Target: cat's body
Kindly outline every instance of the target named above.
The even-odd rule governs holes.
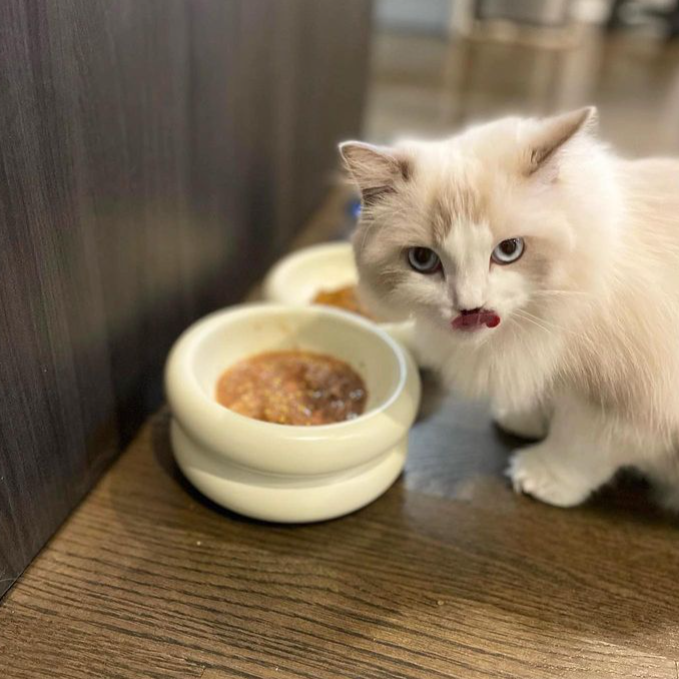
[[[542,443],[521,450],[513,457],[509,472],[515,487],[553,504],[567,506],[581,502],[623,466],[637,467],[663,485],[667,501],[679,507],[679,162],[668,160],[625,161],[614,156],[588,134],[594,111],[588,109],[545,121],[508,119],[473,129],[454,139],[438,143],[408,143],[390,150],[352,143],[342,146],[345,159],[364,197],[364,214],[354,241],[364,295],[387,314],[413,317],[415,350],[455,388],[472,397],[490,399],[501,425],[520,434],[548,434]]]

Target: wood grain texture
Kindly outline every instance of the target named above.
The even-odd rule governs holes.
[[[0,441],[0,595],[7,588],[162,398],[160,371],[171,343],[192,320],[218,307],[237,301],[276,257],[324,193],[335,166],[334,143],[359,127],[367,48],[369,1],[342,2],[342,11],[328,1],[216,0],[9,0],[0,6]],[[319,80],[320,59],[327,50],[338,63],[332,80],[324,82],[323,99],[300,98],[299,83]],[[295,152],[306,139],[307,128],[318,131],[314,140],[325,148],[314,159]],[[328,31],[328,48],[320,41],[308,62],[298,44],[314,40],[319,28]],[[342,44],[331,34],[349,35]],[[338,112],[327,117],[325,107]]]
[[[363,679],[493,679],[631,677],[674,679],[678,645],[676,602],[679,596],[679,533],[644,505],[642,488],[624,485],[588,507],[564,512],[514,495],[496,471],[504,466],[510,443],[497,437],[484,410],[437,398],[436,386],[427,382],[426,396],[437,402],[436,416],[425,415],[413,432],[411,457],[404,477],[376,503],[349,517],[319,525],[279,527],[245,520],[215,507],[192,490],[174,467],[168,441],[168,416],[162,413],[153,420],[8,594],[0,608],[0,654],[4,675],[13,679],[109,677],[137,679],[148,677]],[[639,506],[633,511],[623,508],[633,499]]]

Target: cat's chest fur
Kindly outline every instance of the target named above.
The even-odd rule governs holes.
[[[504,328],[488,341],[476,343],[458,340],[436,328],[424,322],[416,336],[420,339],[416,350],[426,363],[440,372],[451,387],[470,398],[488,400],[506,407],[521,409],[531,406],[553,388],[555,382],[560,379],[559,368],[564,358],[564,337],[554,335],[541,327],[531,329],[512,327]]]

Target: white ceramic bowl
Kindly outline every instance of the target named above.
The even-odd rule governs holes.
[[[264,281],[264,296],[267,301],[289,305],[309,305],[320,290],[330,290],[358,284],[358,276],[352,246],[347,242],[332,242],[313,246],[292,253],[280,260],[272,269]],[[409,322],[378,323],[393,338],[405,344],[411,326]]]
[[[330,290],[358,284],[358,277],[351,244],[347,242],[333,242],[312,246],[292,253],[282,259],[274,266],[264,282],[264,296],[268,301],[291,305],[301,305],[310,304],[317,293],[323,289]]]
[[[364,506],[382,494],[400,474],[405,461],[408,431],[416,416],[420,395],[419,374],[408,353],[382,329],[357,315],[322,306],[287,307],[267,304],[236,307],[212,314],[190,327],[179,339],[170,353],[166,368],[166,390],[173,416],[171,438],[175,457],[184,474],[203,494],[229,509],[254,518],[279,522],[307,522],[335,518]],[[369,397],[364,414],[353,420],[329,425],[303,427],[267,423],[242,416],[215,402],[217,378],[237,360],[265,351],[301,349],[330,354],[348,363],[364,378]]]

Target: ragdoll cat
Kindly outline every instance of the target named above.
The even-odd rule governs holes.
[[[390,149],[351,141],[340,145],[342,157],[363,198],[363,213],[353,240],[364,299],[388,317],[412,317],[414,350],[455,388],[472,397],[489,398],[500,426],[521,436],[544,439],[513,454],[508,471],[515,489],[557,506],[576,506],[624,466],[639,469],[657,483],[667,504],[679,510],[679,162],[670,160],[623,160],[612,153],[593,136],[596,109],[589,108],[546,119],[509,118],[473,127],[458,136],[439,142],[403,142]]]

